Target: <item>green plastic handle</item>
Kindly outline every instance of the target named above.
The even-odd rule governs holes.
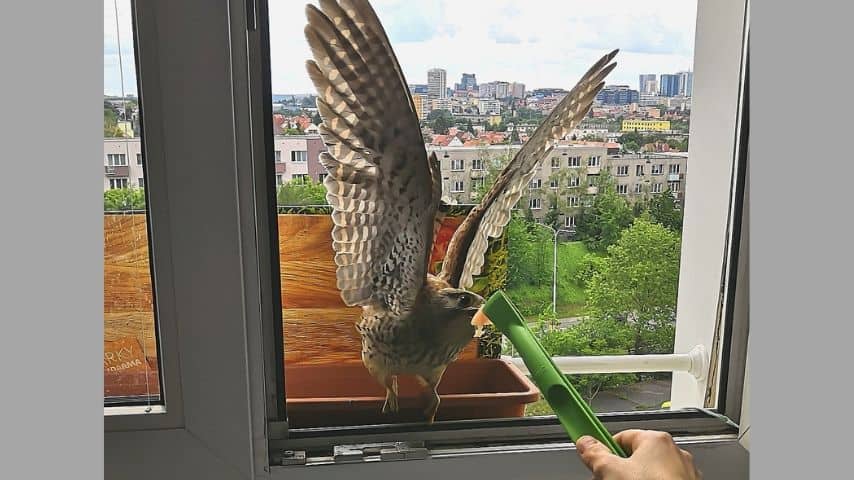
[[[502,334],[508,338],[520,355],[528,369],[533,381],[556,414],[560,422],[573,442],[585,435],[592,436],[608,447],[615,454],[624,458],[628,457],[566,377],[557,367],[529,328],[523,317],[502,291],[497,291],[484,304],[482,311]]]

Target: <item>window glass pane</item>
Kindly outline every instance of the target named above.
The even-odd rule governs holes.
[[[145,192],[145,171],[140,136],[140,105],[137,89],[133,35],[131,17],[131,2],[127,0],[105,0],[104,7],[104,245],[104,405],[137,403],[146,404],[160,403],[160,381],[151,275]]]
[[[413,31],[410,12],[393,0],[373,0],[372,4],[385,29],[404,75],[415,112],[409,120],[417,124],[427,154],[437,153],[444,211],[430,254],[430,273],[438,273],[454,232],[545,118],[595,60],[616,47],[624,50],[587,116],[542,159],[523,191],[503,235],[489,241],[487,259],[471,290],[486,296],[501,287],[509,294],[554,356],[623,355],[672,352],[682,219],[680,205],[684,202],[696,3],[657,1],[650,4],[590,6],[577,0],[557,11],[545,0],[535,0],[525,7],[489,8],[489,1],[449,5],[445,0],[422,2],[417,32]],[[379,415],[387,390],[363,367],[361,337],[354,325],[360,322],[361,308],[346,306],[339,285],[332,230],[334,224],[325,186],[312,180],[327,172],[318,159],[327,148],[317,131],[324,119],[317,107],[317,89],[303,67],[312,56],[303,32],[306,22],[303,6],[275,0],[270,6],[271,74],[275,150],[292,161],[283,166],[271,160],[276,177],[288,413],[292,427],[405,421],[421,405],[413,379],[399,379],[409,416]],[[600,411],[656,409],[669,399],[670,373],[572,376]],[[492,332],[483,338],[471,340],[460,354],[459,367],[515,353]],[[450,371],[444,392],[497,393],[480,378],[465,380]],[[345,399],[370,397],[372,404],[360,413],[322,404],[329,397]],[[438,419],[478,418],[478,408],[463,414],[443,402]],[[478,45],[478,56],[446,56],[451,45]],[[360,377],[359,384],[345,386],[326,381],[330,374]],[[404,120],[370,127],[376,136],[405,127]],[[365,78],[365,98],[385,95],[370,76]],[[619,271],[644,267],[639,283],[630,283]],[[650,33],[652,24],[666,26],[671,42]],[[518,415],[539,411],[536,400],[525,401]],[[374,206],[360,200],[347,204],[356,213]],[[595,25],[596,35],[579,35],[577,27]],[[642,42],[644,51],[626,54],[633,41]],[[338,263],[346,263],[355,254],[339,253]],[[350,269],[355,279],[370,263]],[[381,215],[376,226],[392,221],[392,216]],[[557,276],[551,272],[557,243]],[[325,414],[309,416],[312,407]],[[369,228],[353,235],[371,235]],[[555,284],[558,302],[551,302]]]

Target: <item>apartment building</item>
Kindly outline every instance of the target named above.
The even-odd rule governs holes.
[[[561,217],[567,227],[573,227],[578,216],[585,205],[597,191],[597,184],[603,169],[608,170],[614,178],[618,194],[625,195],[630,203],[671,189],[678,204],[684,200],[687,165],[687,154],[609,155],[605,146],[572,145],[558,145],[540,164],[518,206],[530,208],[534,217],[540,221],[549,209],[553,198],[557,199]],[[477,193],[484,188],[490,164],[503,156],[511,157],[522,147],[518,145],[495,145],[479,147],[448,147],[428,146],[428,152],[435,152],[441,163],[443,195],[446,199],[462,204],[475,203],[478,199]]]
[[[625,195],[629,203],[671,190],[678,204],[684,203],[688,157],[686,153],[609,155],[606,146],[572,145],[556,145],[548,157],[542,161],[518,206],[530,208],[535,218],[542,219],[550,206],[551,198],[556,194],[562,218],[568,227],[574,226],[575,219],[590,196],[597,193],[596,184],[603,169],[608,169],[615,181],[618,194]],[[443,196],[461,204],[476,203],[478,190],[488,187],[485,183],[490,165],[502,157],[510,158],[520,149],[521,145],[496,145],[472,147],[427,145],[427,153],[435,152],[441,164]],[[320,182],[327,174],[317,157],[326,149],[319,135],[274,136],[274,165],[277,185],[294,180],[310,179]],[[143,164],[139,138],[130,139],[104,138],[104,190],[135,187],[144,187]]]
[[[277,185],[296,179],[310,178],[316,181],[322,180],[326,173],[318,158],[320,153],[326,149],[319,135],[274,135],[274,165]],[[143,163],[140,139],[104,138],[104,190],[135,187],[144,189]]]
[[[135,187],[139,188],[144,187],[143,162],[141,147],[139,138],[104,138],[104,190]]]

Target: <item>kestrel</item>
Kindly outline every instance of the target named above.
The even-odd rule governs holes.
[[[428,157],[408,85],[378,17],[367,0],[319,0],[320,9],[308,4],[305,34],[315,60],[307,60],[307,71],[318,93],[317,106],[323,122],[319,130],[328,151],[320,154],[319,161],[329,173],[324,180],[334,223],[332,236],[338,288],[346,306],[362,306],[362,316],[356,327],[362,337],[362,361],[373,377],[387,389],[383,412],[397,412],[397,375],[414,375],[431,396],[424,415],[432,424],[441,399],[436,391],[445,370],[476,334],[471,321],[484,299],[468,290],[482,268],[489,238],[499,238],[511,217],[511,212],[534,174],[536,165],[547,157],[557,140],[563,139],[587,114],[608,73],[614,68],[617,49],[597,61],[552,111],[504,169],[481,202],[473,208],[453,235],[439,275],[428,274],[428,262],[438,225],[437,216],[442,191],[440,164],[434,152]]]

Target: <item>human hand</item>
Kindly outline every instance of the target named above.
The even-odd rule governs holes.
[[[664,432],[645,430],[626,430],[615,435],[614,439],[630,457],[622,458],[612,453],[606,446],[589,436],[580,437],[576,443],[577,451],[583,462],[593,473],[593,480],[697,480],[702,479],[702,475],[694,464],[692,454],[677,447],[670,435]]]

